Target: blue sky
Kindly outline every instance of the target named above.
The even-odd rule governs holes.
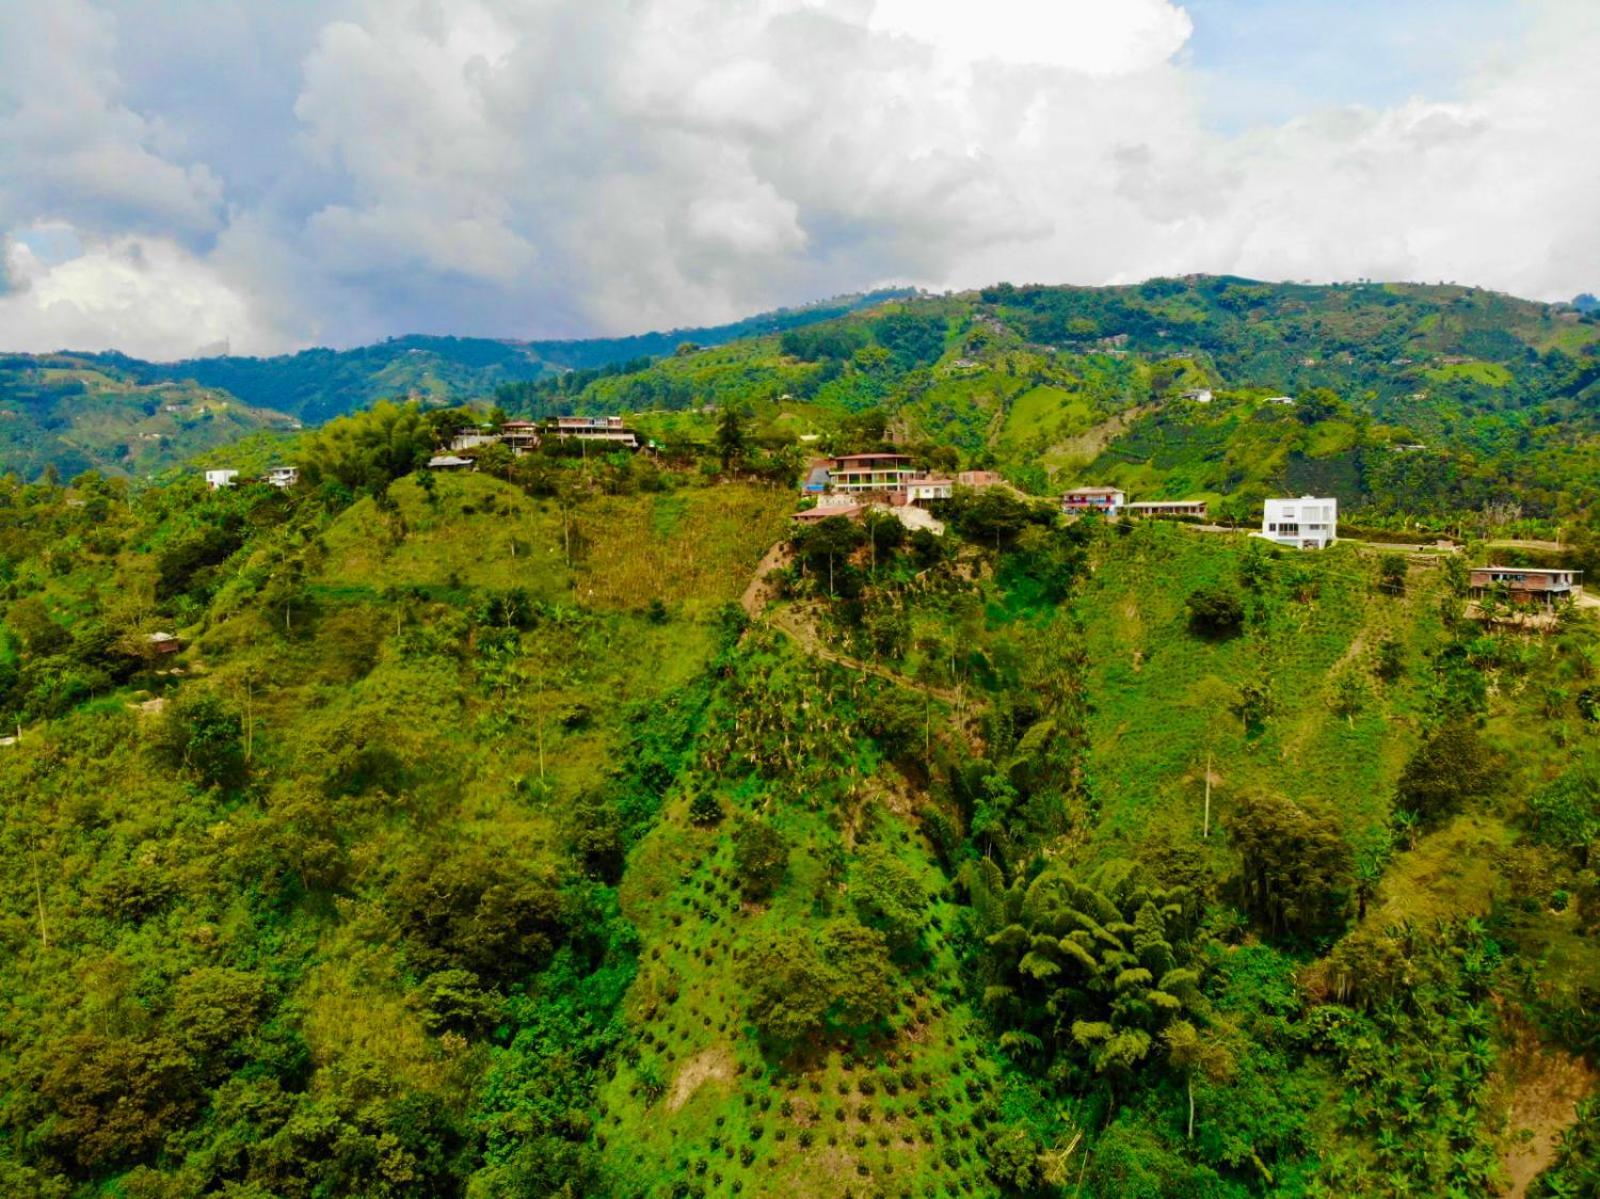
[[[1182,57],[1202,76],[1207,114],[1218,128],[1232,132],[1259,125],[1280,123],[1330,106],[1357,105],[1380,108],[1418,96],[1446,100],[1460,97],[1463,82],[1478,68],[1495,60],[1525,32],[1532,16],[1526,4],[1506,0],[1184,0],[1195,29]]]

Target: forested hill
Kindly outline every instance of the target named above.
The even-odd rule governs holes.
[[[462,337],[406,336],[351,350],[314,349],[273,358],[216,357],[169,364],[152,364],[121,360],[120,365],[145,379],[191,379],[206,386],[222,388],[250,404],[287,412],[309,423],[319,423],[387,397],[456,402],[486,395],[501,383],[545,377],[573,369],[590,369],[671,354],[685,343],[711,347],[744,337],[806,326],[909,293],[891,290],[841,298],[803,307],[770,312],[727,325],[650,333],[631,337],[553,341],[520,341]]]
[[[192,474],[139,490],[89,473],[68,484],[0,482],[0,1196],[58,1199],[843,1199],[1295,1199],[1595,1195],[1600,1169],[1600,625],[1577,605],[1538,625],[1468,601],[1468,555],[1384,552],[1346,541],[1318,555],[1164,522],[1075,521],[1000,486],[937,503],[944,536],[880,515],[797,528],[785,453],[736,442],[705,453],[483,452],[476,473],[412,471],[433,433],[415,406],[380,405],[311,434],[297,485],[209,490]]]
[[[115,353],[0,354],[0,469],[31,480],[51,469],[64,478],[90,469],[113,475],[148,477],[261,431],[282,431],[323,422],[388,397],[451,405],[486,396],[505,383],[631,363],[637,368],[686,344],[713,346],[744,337],[802,327],[910,293],[887,289],[764,314],[728,325],[606,339],[518,342],[466,337],[405,337],[351,350],[316,349],[272,358],[218,357],[174,363],[152,363]]]
[[[1189,277],[1115,288],[1013,287],[889,304],[842,319],[626,369],[574,373],[500,389],[498,399],[507,410],[528,413],[670,410],[734,403],[808,427],[824,426],[840,414],[875,412],[900,444],[953,451],[965,465],[998,467],[1020,486],[1039,494],[1084,481],[1117,484],[1145,499],[1206,498],[1245,517],[1264,495],[1283,489],[1331,491],[1372,519],[1403,523],[1420,515],[1443,526],[1465,514],[1492,511],[1553,526],[1577,513],[1596,511],[1600,458],[1600,318],[1567,305],[1547,305],[1460,286],[1269,284],[1217,277]]]

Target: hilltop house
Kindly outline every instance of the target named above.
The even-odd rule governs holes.
[[[896,453],[866,453],[837,457],[829,464],[829,476],[832,490],[847,493],[903,491],[909,482],[918,476],[910,456]]]
[[[435,455],[429,459],[426,465],[428,470],[469,470],[475,468],[475,463],[473,459],[451,455]]]
[[[565,441],[571,439],[609,443],[632,449],[638,449],[638,439],[634,431],[626,427],[621,416],[593,417],[566,416],[557,418],[551,431],[558,440]]]
[[[1267,404],[1283,406],[1293,406],[1296,402],[1294,398],[1286,395],[1279,395],[1266,398],[1263,402]]]
[[[501,435],[488,428],[468,428],[459,430],[452,436],[448,448],[456,452],[501,442]]]
[[[1255,535],[1287,547],[1303,549],[1323,549],[1337,540],[1338,501],[1334,498],[1304,496],[1297,499],[1266,499],[1261,532]]]
[[[239,472],[234,469],[219,469],[204,471],[206,486],[213,491],[233,487]]]
[[[1470,591],[1474,598],[1496,595],[1503,596],[1513,604],[1552,608],[1559,602],[1575,598],[1582,590],[1579,580],[1583,572],[1567,569],[1548,569],[1523,567],[1486,566],[1472,568],[1470,579]]]
[[[958,472],[955,482],[960,486],[976,489],[983,489],[1003,484],[1004,478],[997,472],[984,470]]]
[[[511,420],[503,423],[501,427],[501,441],[517,456],[538,448],[541,441],[540,429],[537,422],[524,420]]]
[[[261,481],[275,487],[286,488],[293,486],[298,482],[299,478],[298,468],[293,466],[277,466],[272,468],[262,477]]]
[[[1079,515],[1090,512],[1098,512],[1107,516],[1117,515],[1126,504],[1126,494],[1119,489],[1108,487],[1080,487],[1070,491],[1063,496],[1061,504],[1063,513]]]
[[[1213,393],[1210,389],[1202,388],[1187,389],[1180,394],[1182,399],[1202,404],[1210,404],[1213,400]]]
[[[911,480],[906,484],[906,496],[909,503],[916,504],[935,500],[948,499],[953,496],[954,484],[952,479],[928,476]]]
[[[1150,501],[1136,502],[1126,505],[1125,512],[1131,516],[1160,517],[1184,517],[1205,518],[1208,514],[1208,502],[1201,500],[1188,500],[1184,501]]]

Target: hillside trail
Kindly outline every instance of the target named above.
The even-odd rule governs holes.
[[[775,596],[776,588],[769,577],[789,562],[787,543],[780,541],[767,551],[741,598],[741,607],[752,621],[763,621],[790,638],[806,654],[856,672],[874,676],[895,685],[951,705],[959,712],[972,710],[973,705],[960,690],[939,687],[913,679],[898,671],[841,653],[825,646],[815,626],[797,609],[766,614],[766,606]]]

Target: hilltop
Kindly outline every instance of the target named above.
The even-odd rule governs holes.
[[[1467,288],[1369,284],[1319,287],[1194,276],[1120,288],[996,287],[960,296],[892,302],[839,320],[602,375],[579,374],[501,388],[498,402],[514,412],[683,410],[732,403],[797,426],[827,427],[844,414],[877,413],[893,441],[954,454],[963,465],[1000,468],[1017,484],[1041,496],[1083,482],[1120,484],[1144,499],[1205,498],[1245,517],[1271,491],[1337,490],[1362,520],[1400,524],[1421,518],[1441,529],[1488,509],[1507,522],[1525,518],[1548,532],[1559,522],[1594,509],[1600,466],[1600,322],[1575,310]]]
[[[13,357],[9,388],[30,436],[0,453],[0,464],[31,477],[52,462],[67,477],[85,464],[139,475],[257,427],[283,428],[288,419],[314,424],[390,397],[444,406],[466,403],[539,418],[572,412],[646,414],[663,436],[707,440],[701,409],[735,403],[773,439],[876,423],[890,440],[1004,472],[1018,486],[1040,495],[1087,481],[1119,485],[1146,499],[1204,498],[1238,518],[1273,490],[1337,490],[1365,524],[1453,529],[1467,517],[1551,540],[1561,524],[1594,509],[1600,459],[1600,316],[1464,287],[1366,284],[1312,286],[1199,276],[1109,288],[999,286],[948,297],[880,293],[767,315],[737,325],[605,341],[530,344],[416,336],[352,351],[317,350],[279,359],[223,358],[158,366],[110,356],[64,359],[78,374],[100,373],[141,395],[164,383],[228,397],[259,414],[254,425],[213,426],[218,438],[185,441],[160,456],[136,454],[147,432],[131,408],[101,422],[101,448],[90,453],[51,427],[78,411],[73,395],[55,395],[45,413],[28,380],[50,372],[42,360]]]
[[[1173,523],[1074,521],[1005,487],[939,502],[944,537],[874,517],[796,529],[783,444],[696,452],[692,421],[659,457],[548,447],[517,460],[484,454],[477,473],[414,472],[430,436],[417,410],[383,406],[309,437],[297,487],[208,491],[190,476],[132,494],[119,480],[0,486],[0,721],[22,735],[0,749],[4,1048],[0,1050],[0,1191],[28,1195],[755,1196],[1257,1196],[1578,1193],[1594,1186],[1595,1017],[1600,629],[1589,609],[1568,610],[1543,630],[1468,614],[1462,556],[1342,545],[1310,555]],[[675,358],[655,371],[742,360],[730,349]],[[862,440],[870,430],[836,414],[817,435]]]

